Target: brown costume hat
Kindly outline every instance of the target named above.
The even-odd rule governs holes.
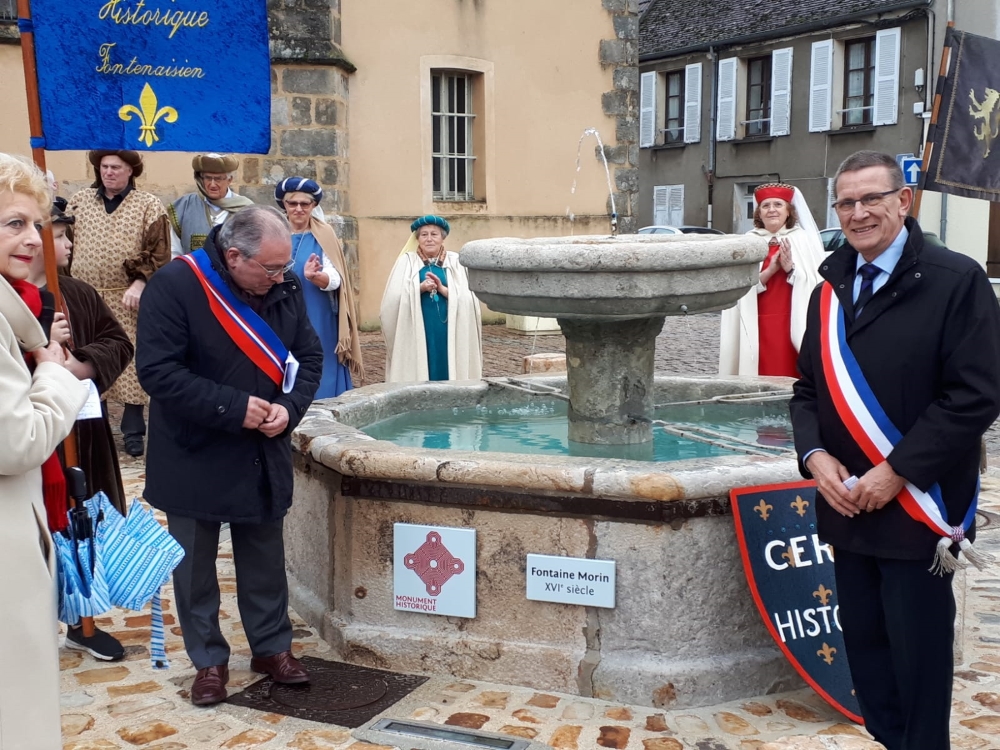
[[[144,168],[142,157],[137,151],[131,150],[92,150],[88,152],[88,158],[94,168],[95,174],[95,182],[91,187],[103,187],[100,175],[100,167],[101,161],[105,156],[112,155],[117,156],[131,166],[133,171],[130,180],[130,184],[134,184],[134,180],[142,174]]]
[[[192,168],[196,175],[203,172],[228,174],[237,171],[240,163],[238,158],[230,155],[221,155],[217,153],[197,154],[192,161]]]

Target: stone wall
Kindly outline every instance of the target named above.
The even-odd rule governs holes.
[[[616,118],[616,144],[605,144],[605,154],[614,179],[616,204],[620,233],[634,233],[637,229],[639,178],[638,166],[639,114],[638,32],[638,0],[600,0],[613,19],[616,38],[600,40],[599,51],[601,66],[613,68],[613,89],[602,94],[603,113]]]
[[[322,208],[342,239],[354,291],[358,293],[360,287],[357,222],[351,214],[348,187],[349,174],[347,157],[349,76],[356,69],[344,56],[340,48],[340,0],[268,0],[270,28],[272,107],[271,124],[272,128],[271,149],[267,155],[244,157],[238,190],[258,203],[272,205],[274,186],[287,177],[301,176],[318,181],[325,193]]]

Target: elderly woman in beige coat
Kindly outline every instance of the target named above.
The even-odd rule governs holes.
[[[58,344],[47,344],[45,334],[23,298],[33,255],[41,251],[39,228],[49,212],[50,195],[44,175],[26,161],[0,153],[0,426],[0,599],[4,609],[0,621],[0,747],[4,750],[57,750],[61,749],[57,625],[52,542],[47,529],[40,468],[72,428],[76,416],[86,399],[89,388],[64,367],[65,357]],[[26,354],[35,367],[29,370]]]

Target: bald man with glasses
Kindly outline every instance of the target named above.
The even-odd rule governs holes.
[[[204,247],[172,261],[155,276],[145,292],[140,310],[136,359],[139,378],[152,400],[144,498],[167,515],[169,530],[185,550],[185,557],[174,573],[175,604],[186,650],[197,672],[190,693],[194,705],[208,706],[226,700],[230,649],[219,627],[220,588],[215,571],[221,524],[228,523],[232,541],[240,615],[252,654],[249,667],[281,683],[303,683],[310,677],[291,652],[292,639],[283,540],[283,520],[292,502],[293,484],[291,434],[308,409],[319,385],[323,361],[321,344],[307,316],[301,282],[290,270],[291,238],[287,218],[273,207],[253,206],[242,210],[208,235]]]
[[[837,601],[853,683],[867,730],[889,750],[949,750],[955,607],[952,585],[959,549],[967,560],[976,561],[974,541],[981,437],[1000,413],[1000,308],[985,272],[973,259],[926,242],[917,220],[908,216],[913,197],[893,156],[864,150],[846,158],[835,176],[836,210],[847,242],[826,258],[819,269],[824,280],[812,295],[798,366],[801,373],[790,404],[796,449],[803,475],[818,482],[817,517],[820,540],[834,548]]]

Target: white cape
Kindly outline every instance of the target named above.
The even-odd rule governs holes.
[[[414,252],[405,252],[399,256],[389,276],[380,308],[380,319],[386,346],[385,382],[400,382],[427,381],[429,377],[425,334],[420,299],[420,271],[424,261]],[[482,328],[480,303],[469,287],[467,271],[459,262],[458,254],[446,251],[444,265],[447,272],[448,302],[447,325],[449,380],[478,379],[482,377]]]
[[[719,371],[723,375],[758,376],[759,354],[757,295],[766,289],[759,282],[735,306],[722,312]],[[808,231],[797,225],[791,229],[780,229],[776,236],[789,238],[794,269],[787,277],[787,283],[792,285],[790,341],[798,352],[805,332],[808,304],[813,290],[822,280],[818,270],[825,256],[819,235]],[[772,235],[764,229],[755,229],[749,232],[766,238]]]

